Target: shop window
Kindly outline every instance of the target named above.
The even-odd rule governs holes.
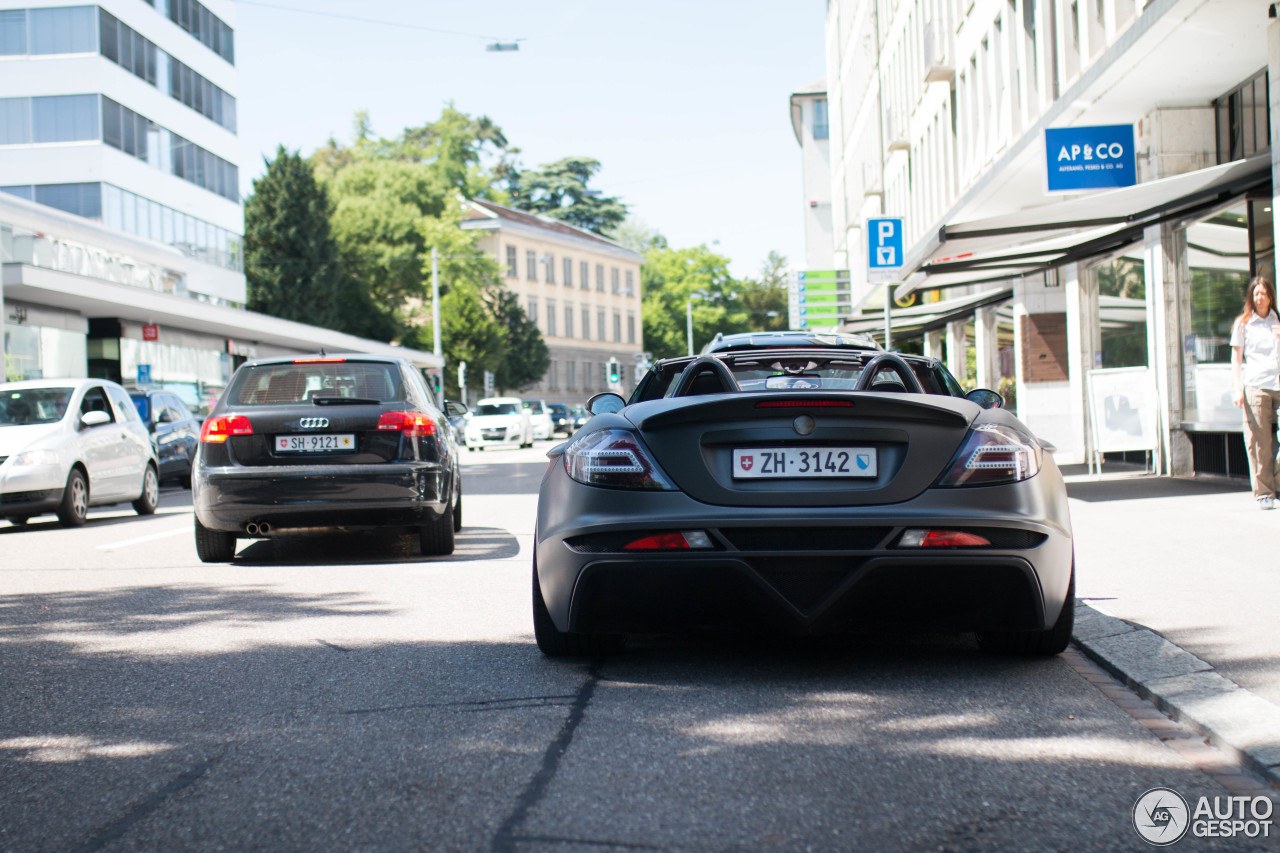
[[[1102,368],[1146,366],[1147,358],[1145,283],[1144,266],[1140,259],[1120,257],[1094,267],[1098,280],[1098,290],[1100,298]]]
[[[1217,158],[1219,163],[1230,162],[1270,150],[1271,142],[1268,112],[1269,92],[1267,73],[1265,67],[1247,80],[1214,101],[1217,136]]]

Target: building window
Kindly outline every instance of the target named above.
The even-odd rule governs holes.
[[[581,289],[588,290],[590,286],[590,282],[589,271],[590,269],[588,261],[581,261],[579,268],[579,284]]]
[[[529,295],[527,303],[527,314],[530,321],[539,326],[538,302],[537,298]]]
[[[604,309],[599,309],[597,312],[597,340],[602,341],[602,342],[607,340],[606,331],[606,313]]]
[[[615,294],[620,293],[620,284],[619,269],[614,266],[611,270],[611,292]]]
[[[828,102],[824,99],[813,101],[812,119],[813,117],[813,127],[812,134],[814,139],[829,139]]]
[[[576,380],[576,371],[577,363],[571,360],[566,362],[566,386],[567,390],[576,390],[577,383]]]
[[[97,183],[71,183],[69,184],[37,185],[32,188],[34,201],[66,212],[92,219],[100,219],[102,211],[101,206],[101,185]]]
[[[564,308],[564,337],[569,338],[574,338],[574,309],[572,305],[566,304]]]
[[[1218,163],[1226,163],[1267,151],[1271,148],[1270,126],[1268,110],[1269,90],[1267,70],[1264,68],[1251,78],[1231,91],[1214,101],[1217,136],[1217,151]]]
[[[546,335],[553,337],[557,336],[557,325],[556,304],[554,300],[547,300],[546,306],[547,308],[547,316]]]
[[[596,290],[603,293],[605,288],[604,283],[605,278],[604,273],[604,266],[601,264],[596,264]]]
[[[546,266],[545,281],[548,283],[555,284],[555,258],[554,254],[548,253],[543,260]]]
[[[585,341],[590,339],[590,308],[584,306],[581,310],[581,323],[582,337]]]
[[[592,362],[588,361],[583,361],[583,390],[591,390],[593,386],[592,378],[593,374],[592,372],[593,366]]]
[[[628,269],[625,273],[625,286],[624,293],[629,296],[634,294],[634,271]]]
[[[566,287],[572,287],[573,285],[572,281],[573,263],[571,259],[567,257],[563,259],[563,282]]]
[[[548,389],[555,390],[559,387],[558,383],[559,365],[559,361],[552,358],[547,376],[547,385]]]
[[[615,311],[613,314],[613,341],[621,343],[622,338],[622,320],[620,312]]]
[[[97,41],[96,10],[94,6],[76,6],[70,7],[27,9],[28,35],[28,52],[34,55],[44,55],[95,52],[98,48]]]
[[[230,27],[196,0],[164,0],[167,16],[175,23],[234,66],[234,32]]]
[[[535,250],[526,250],[526,279],[532,281],[537,281],[537,268],[538,264],[537,255]]]
[[[512,245],[506,245],[506,251],[507,271],[506,275],[510,278],[516,278],[518,275],[518,252],[516,247]]]
[[[636,318],[634,312],[627,312],[627,342],[630,344],[636,344]]]

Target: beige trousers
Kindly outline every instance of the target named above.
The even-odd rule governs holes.
[[[1244,422],[1244,436],[1250,468],[1250,474],[1254,498],[1275,497],[1280,476],[1280,464],[1277,460],[1277,449],[1275,443],[1275,430],[1277,422],[1277,410],[1280,406],[1280,391],[1262,389],[1246,386],[1245,391]]]

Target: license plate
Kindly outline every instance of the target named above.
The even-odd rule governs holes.
[[[277,452],[310,452],[355,450],[355,434],[309,434],[307,435],[279,435],[275,437],[275,448]]]
[[[877,456],[874,448],[862,447],[836,447],[802,448],[787,447],[783,448],[766,448],[734,449],[733,454],[733,475],[735,479],[790,478],[873,478],[877,476]]]

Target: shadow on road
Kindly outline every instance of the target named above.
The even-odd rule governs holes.
[[[241,548],[232,563],[239,565],[348,565],[430,562],[434,563],[474,561],[511,558],[519,553],[519,544],[514,536],[500,528],[464,527],[455,537],[455,552],[446,556],[422,556],[417,535],[394,535],[379,531],[298,536],[282,536],[253,541]]]

